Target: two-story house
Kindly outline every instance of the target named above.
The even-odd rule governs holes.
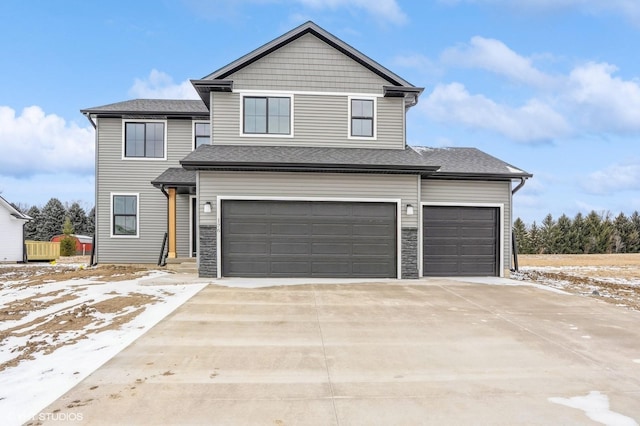
[[[196,257],[201,277],[350,277],[405,278],[463,275],[502,276],[511,264],[512,183],[522,183],[532,175],[473,148],[436,149],[406,146],[406,112],[417,103],[423,89],[413,85],[313,23],[308,22],[193,83],[201,100],[133,100],[82,110],[96,128],[96,256],[100,263],[156,263],[166,231],[169,258]]]

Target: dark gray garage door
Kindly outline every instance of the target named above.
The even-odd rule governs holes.
[[[228,200],[222,202],[222,276],[267,277],[396,277],[396,205],[391,203],[318,202],[290,201],[246,201]]]
[[[498,208],[480,207],[473,207],[425,206],[423,210],[423,276],[494,276],[499,275],[499,246],[498,242],[499,236],[498,228],[499,214]]]

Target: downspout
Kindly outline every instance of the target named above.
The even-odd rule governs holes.
[[[95,156],[94,160],[96,169],[95,172],[96,177],[95,182],[95,190],[94,213],[94,230],[92,238],[92,247],[91,249],[89,266],[93,267],[97,265],[96,256],[96,237],[98,226],[98,181],[97,177],[98,171],[97,169],[98,165],[98,144],[97,125],[91,117],[90,113],[84,113],[85,116],[91,124],[95,131]]]
[[[22,231],[22,238],[23,242],[22,246],[23,250],[23,254],[22,258],[23,258],[22,262],[24,263],[28,263],[28,255],[26,245],[26,236],[25,227],[28,222],[29,221],[25,221],[23,222]]]
[[[513,224],[511,231],[512,253],[514,262],[513,268],[510,270],[513,272],[518,272],[519,270],[518,258],[517,243],[513,229]],[[520,182],[512,191],[512,196],[524,186],[526,182],[526,178],[521,176]]]

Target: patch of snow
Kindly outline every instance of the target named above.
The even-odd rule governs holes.
[[[515,168],[511,166],[507,166],[507,169],[512,173],[525,173],[522,170]]]
[[[578,396],[569,398],[555,397],[547,398],[550,402],[581,410],[592,420],[610,426],[638,426],[638,423],[632,418],[610,410],[609,401],[608,396],[597,391],[591,391],[587,396]]]
[[[636,363],[640,364],[640,359],[634,359],[633,362]]]
[[[0,307],[16,300],[60,290],[60,295],[73,295],[77,298],[29,314],[19,320],[3,321],[0,325],[0,331],[19,325],[26,325],[32,320],[40,317],[54,315],[62,309],[68,309],[87,303],[93,303],[117,296],[124,296],[135,293],[157,298],[155,302],[147,303],[143,311],[129,322],[117,328],[96,333],[90,331],[97,327],[94,323],[82,330],[60,333],[57,340],[72,339],[82,335],[86,337],[72,344],[61,347],[49,354],[35,352],[33,360],[22,360],[16,367],[9,367],[0,372],[0,411],[4,425],[24,424],[78,383],[138,338],[207,285],[203,282],[182,282],[175,276],[160,285],[150,285],[144,281],[170,274],[155,271],[151,276],[125,281],[99,283],[88,280],[73,280],[56,282],[42,286],[22,287],[18,290],[5,287],[0,293]],[[23,337],[11,336],[0,343],[0,362],[12,359],[11,349],[30,340],[28,335]],[[123,311],[111,314],[100,314],[100,327],[107,325],[116,318],[122,315]],[[39,337],[45,341],[49,341],[47,335]],[[129,313],[134,308],[123,310]]]
[[[468,282],[480,284],[511,286],[528,286],[548,291],[559,294],[570,295],[571,293],[556,288],[526,280],[525,278],[517,273],[512,273],[512,278],[490,277],[446,277],[445,279],[462,282]]]
[[[587,335],[580,336],[584,339],[591,339],[591,336]]]

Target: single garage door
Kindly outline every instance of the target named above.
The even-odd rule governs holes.
[[[499,276],[499,224],[499,208],[486,207],[425,206],[423,210],[423,276]]]
[[[386,277],[393,278],[397,277],[396,244],[396,204],[390,203],[280,201],[260,201],[228,200],[222,202],[222,276],[265,277]]]

